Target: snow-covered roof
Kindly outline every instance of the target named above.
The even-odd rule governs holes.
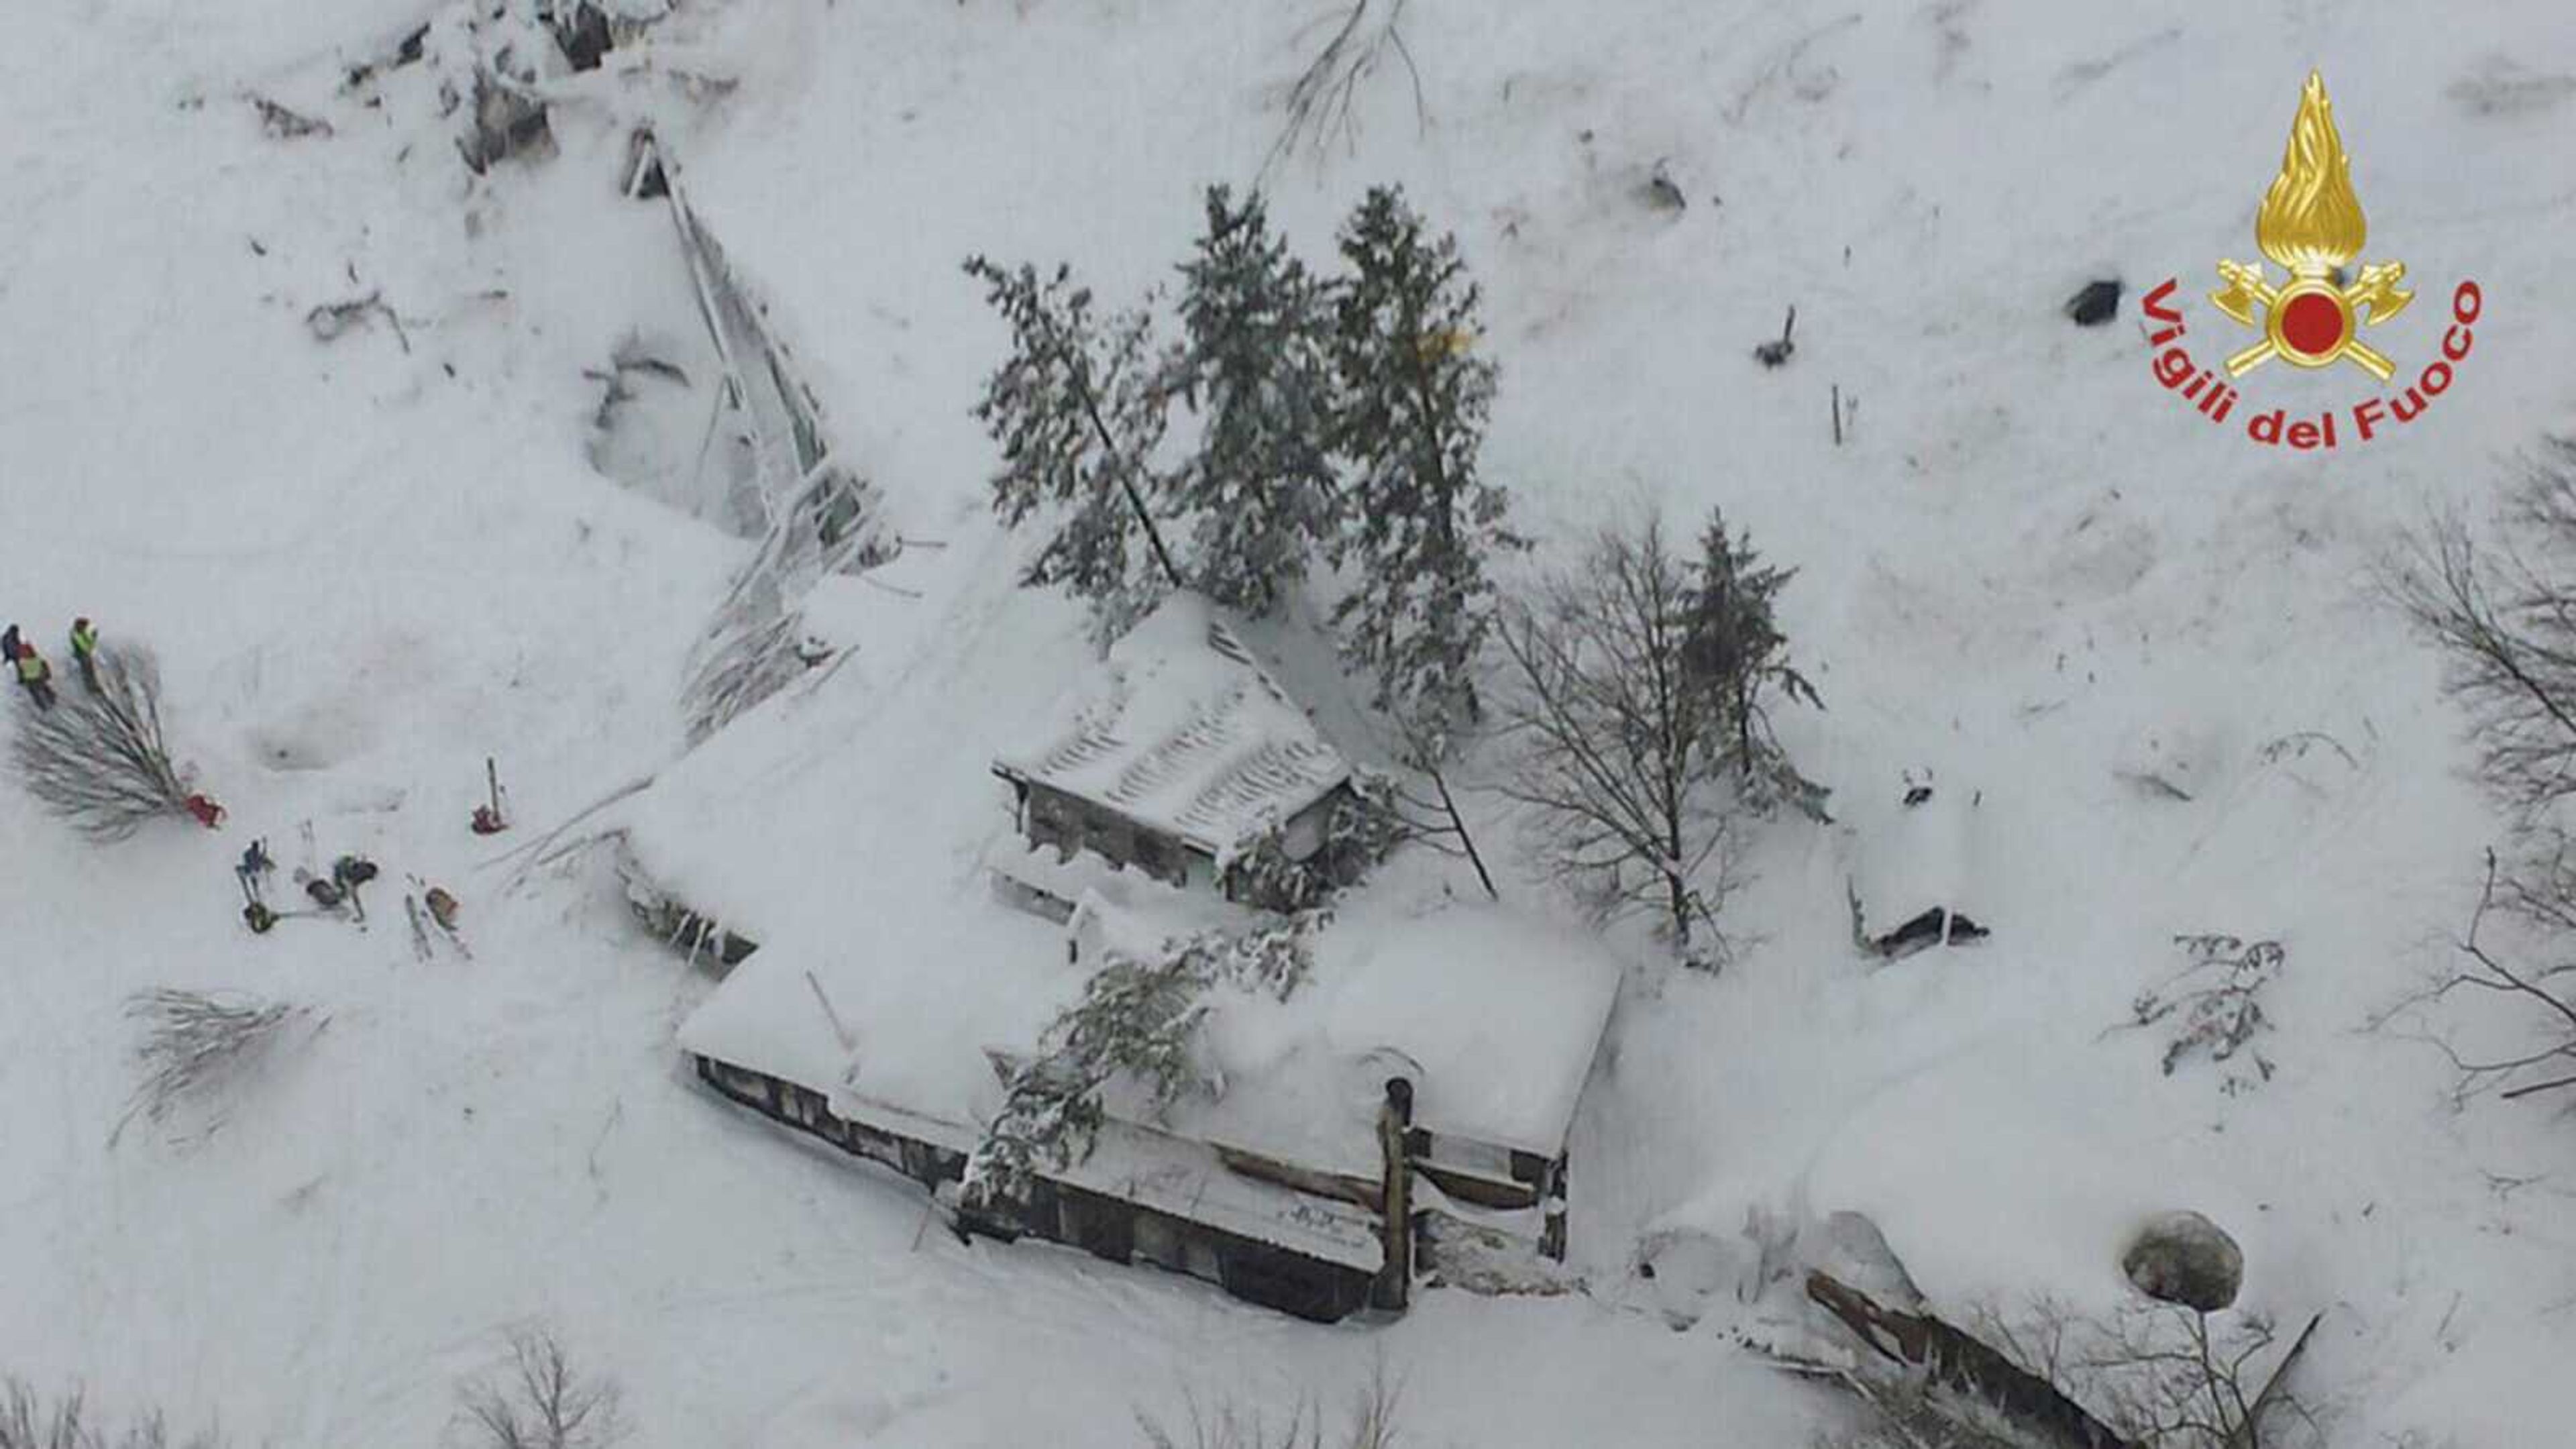
[[[1319,934],[1311,976],[1284,1002],[1257,988],[1213,990],[1200,1059],[1217,1091],[1183,1098],[1161,1125],[1171,1133],[1330,1173],[1377,1176],[1376,1120],[1388,1077],[1412,1080],[1416,1123],[1433,1131],[1550,1157],[1561,1151],[1621,976],[1596,945],[1494,907],[1449,902],[1417,914],[1366,902]],[[875,1121],[891,1109],[936,1122],[965,1143],[1001,1104],[1002,1088],[986,1052],[1026,1053],[1101,960],[1096,950],[1073,962],[1061,929],[995,901],[981,901],[941,923],[945,950],[910,936],[766,941],[681,1026],[683,1048],[824,1091],[848,1114]],[[1087,942],[1113,941],[1130,950],[1205,923],[1145,916],[1090,895],[1076,925]]]
[[[1070,863],[1024,849],[981,761],[1008,756],[996,738],[1091,670],[1072,657],[1083,620],[1048,597],[1015,587],[998,545],[986,557],[926,553],[908,568],[952,568],[965,599],[951,615],[891,615],[918,633],[883,639],[828,677],[749,713],[675,763],[618,814],[638,868],[675,898],[761,943],[683,1020],[682,1047],[827,1093],[852,1117],[891,1122],[926,1140],[970,1145],[1003,1102],[988,1052],[1029,1053],[1112,947],[1142,954],[1174,935],[1248,925],[1242,908],[1077,854]],[[1433,1131],[1551,1156],[1561,1149],[1621,973],[1597,944],[1484,903],[1454,902],[1406,876],[1401,858],[1352,895],[1317,938],[1310,975],[1285,1002],[1254,986],[1214,988],[1198,1048],[1213,1090],[1185,1097],[1158,1124],[1179,1140],[1232,1147],[1317,1171],[1375,1178],[1379,1170],[1375,1125],[1389,1075],[1416,1082],[1416,1120]],[[1113,721],[1230,696],[1236,743],[1302,744],[1309,767],[1278,808],[1309,802],[1348,770],[1254,666],[1220,652],[1206,606],[1183,599],[1146,622],[1111,661]],[[1082,904],[1083,959],[1068,950],[1067,928],[1010,904],[995,885],[1006,874]],[[1188,761],[1190,779],[1223,779],[1230,767]],[[1140,796],[1156,807],[1182,792],[1168,786]]]
[[[1447,901],[1422,910],[1398,901],[1361,897],[1317,937],[1312,977],[1288,1002],[1215,1012],[1206,1030],[1228,1081],[1223,1103],[1183,1103],[1174,1122],[1227,1145],[1334,1170],[1376,1173],[1373,1127],[1388,1078],[1404,1075],[1414,1086],[1414,1121],[1430,1131],[1550,1157],[1562,1151],[1623,973],[1598,943],[1494,904]]]
[[[994,767],[1011,777],[1064,791],[1221,858],[1271,824],[1295,816],[1350,777],[1350,765],[1263,668],[1221,611],[1197,595],[1179,594],[1166,601],[1113,646],[1103,670],[1068,693],[1046,733],[997,757]]]

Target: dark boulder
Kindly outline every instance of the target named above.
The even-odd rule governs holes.
[[[2212,1221],[2195,1211],[2177,1211],[2159,1215],[2143,1228],[2122,1256],[2122,1268],[2132,1283],[2149,1297],[2186,1306],[2202,1313],[2219,1311],[2234,1303],[2242,1283],[2244,1257],[2235,1241]]]
[[[2079,326],[2098,326],[2109,322],[2117,313],[2123,290],[2122,283],[2114,278],[2090,281],[2064,305],[2065,314]]]

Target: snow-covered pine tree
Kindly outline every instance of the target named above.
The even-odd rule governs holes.
[[[1453,236],[1431,241],[1396,188],[1374,187],[1344,229],[1339,246],[1350,271],[1338,293],[1332,348],[1341,399],[1334,431],[1335,450],[1352,471],[1345,506],[1351,522],[1335,562],[1356,553],[1362,577],[1336,610],[1349,654],[1375,672],[1377,706],[1395,715],[1432,761],[1446,754],[1450,733],[1480,713],[1472,670],[1493,624],[1494,596],[1483,565],[1488,553],[1527,545],[1505,525],[1506,495],[1477,476],[1477,455],[1495,384],[1495,366],[1473,354],[1480,290],[1467,276]]]
[[[1823,819],[1826,790],[1795,771],[1778,743],[1766,712],[1765,697],[1772,694],[1822,710],[1822,700],[1811,682],[1790,662],[1787,642],[1777,623],[1775,599],[1797,571],[1763,564],[1745,532],[1730,533],[1720,509],[1713,509],[1702,535],[1701,550],[1689,596],[1690,627],[1682,658],[1692,684],[1710,697],[1723,727],[1708,734],[1712,765],[1733,769],[1751,800],[1763,806],[1784,799],[1812,817]]]
[[[1113,613],[1140,613],[1165,589],[1185,586],[1151,509],[1165,489],[1148,461],[1167,430],[1172,361],[1155,345],[1149,308],[1103,320],[1093,313],[1091,290],[1075,283],[1067,266],[1042,280],[1032,265],[1009,270],[976,255],[964,264],[1012,330],[1011,353],[989,379],[973,412],[1003,450],[1002,466],[991,480],[994,508],[1014,528],[1045,504],[1065,509],[1055,531],[1022,575],[1025,586],[1061,585]],[[1151,559],[1134,548],[1141,534]]]
[[[1256,616],[1269,614],[1304,577],[1310,556],[1336,527],[1330,433],[1334,408],[1332,359],[1328,350],[1332,289],[1295,257],[1271,227],[1258,191],[1237,203],[1222,184],[1206,192],[1206,230],[1179,269],[1184,282],[1177,309],[1187,339],[1178,378],[1182,398],[1204,421],[1198,448],[1170,480],[1176,504],[1195,518],[1193,572],[1197,588],[1217,601]]]

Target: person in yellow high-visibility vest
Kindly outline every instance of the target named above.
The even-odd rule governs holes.
[[[18,680],[31,696],[39,709],[50,709],[56,699],[50,683],[51,667],[32,645],[21,640],[14,663]]]
[[[93,694],[97,694],[99,688],[96,670],[97,630],[86,616],[74,620],[69,632],[70,647],[84,685]]]

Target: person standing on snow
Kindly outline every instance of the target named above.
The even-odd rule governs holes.
[[[0,664],[14,664],[18,653],[20,642],[20,629],[14,622],[4,632],[0,632]]]
[[[274,863],[265,850],[265,839],[255,839],[243,853],[236,867],[236,873],[249,900],[255,903],[262,901],[263,878],[274,870]]]
[[[96,670],[97,631],[86,616],[74,619],[69,632],[70,647],[85,688],[94,695],[100,692]]]
[[[50,682],[50,666],[34,648],[22,640],[17,643],[14,664],[18,680],[33,699],[40,710],[49,710],[56,700]]]

